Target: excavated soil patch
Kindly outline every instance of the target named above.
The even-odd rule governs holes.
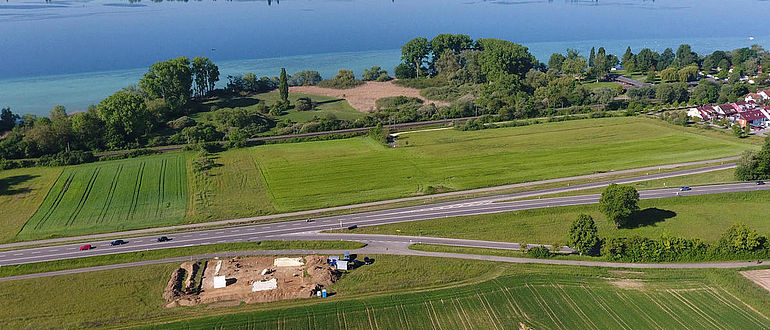
[[[339,278],[339,273],[326,263],[327,257],[313,255],[302,258],[294,258],[297,262],[286,262],[290,259],[271,257],[244,257],[209,260],[203,274],[201,289],[199,293],[185,294],[181,286],[185,279],[181,278],[182,268],[174,272],[164,294],[164,298],[169,302],[166,307],[189,306],[201,304],[213,304],[209,307],[224,306],[234,306],[241,302],[252,303],[270,302],[288,299],[310,298],[314,296],[318,290],[329,286]],[[224,276],[226,286],[215,288],[214,277],[220,278]],[[274,281],[277,286],[273,289],[259,289]],[[183,265],[189,269],[188,274],[192,269],[191,265]]]
[[[385,97],[403,96],[421,98],[426,104],[433,103],[437,106],[449,106],[448,102],[429,100],[420,95],[419,89],[410,88],[394,84],[393,82],[377,82],[369,81],[364,84],[350,89],[342,89],[324,88],[316,86],[298,86],[289,88],[291,92],[320,95],[331,97],[346,99],[351,106],[360,112],[369,113],[376,111],[375,101]]]

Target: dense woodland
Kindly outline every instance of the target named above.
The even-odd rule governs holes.
[[[304,71],[289,75],[283,70],[278,77],[258,77],[252,73],[227,77],[226,88],[215,88],[220,79],[218,67],[210,59],[181,57],[154,64],[137,84],[124,88],[84,111],[69,114],[63,106],[56,106],[47,117],[19,116],[6,107],[0,114],[0,132],[4,132],[0,145],[0,160],[46,158],[45,164],[58,165],[86,161],[93,158],[91,152],[220,141],[232,146],[243,146],[248,138],[266,134],[302,133],[408,122],[476,116],[483,116],[485,122],[586,113],[601,113],[608,110],[625,110],[628,114],[665,105],[698,104],[734,101],[770,82],[770,76],[760,68],[770,66],[770,54],[759,46],[728,51],[716,51],[705,56],[693,53],[688,45],[682,45],[675,51],[669,48],[660,53],[646,48],[634,54],[629,47],[621,57],[606,53],[605,48],[592,49],[587,58],[574,50],[551,55],[547,63],[540,62],[522,45],[499,39],[473,39],[463,34],[441,34],[432,39],[416,38],[402,46],[402,63],[393,70],[398,84],[421,89],[421,94],[428,99],[450,102],[449,107],[438,107],[415,98],[388,98],[377,102],[378,111],[355,120],[341,120],[331,116],[316,116],[308,123],[281,122],[276,118],[288,110],[311,111],[315,105],[311,99],[301,99],[293,104],[288,101],[288,86],[313,85],[341,89],[355,87],[367,81],[387,81],[392,79],[386,70],[375,66],[362,73],[362,79],[357,79],[352,71],[342,70],[332,79],[324,80],[317,71]],[[248,96],[279,89],[281,99],[273,104],[260,103],[250,108],[222,108],[202,106],[206,100]],[[651,83],[647,86],[624,89],[618,84],[600,85],[611,78],[618,67],[625,75]],[[211,122],[196,122],[191,115],[201,111],[210,111]],[[687,123],[687,117],[674,115],[665,118]],[[4,167],[15,166],[4,161]]]

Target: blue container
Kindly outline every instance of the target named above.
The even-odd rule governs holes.
[[[327,293],[326,289],[322,289],[322,298],[326,298],[327,297]]]

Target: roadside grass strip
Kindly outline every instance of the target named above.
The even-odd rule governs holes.
[[[37,211],[29,220],[17,236],[18,239],[32,239],[124,230],[181,223],[185,215],[187,199],[187,187],[184,155],[180,153],[169,154],[67,167],[53,186]]]
[[[713,287],[704,283],[687,281],[680,285],[675,279],[662,285],[645,280],[613,279],[613,283],[605,278],[570,278],[558,275],[523,275],[507,275],[478,284],[433,291],[391,295],[358,300],[316,304],[309,306],[204,318],[159,325],[154,328],[175,329],[223,328],[234,329],[250,329],[273,328],[290,329],[307,328],[330,329],[335,328],[398,329],[503,329],[525,327],[556,329],[626,329],[713,328],[718,329],[749,328],[756,329],[770,327],[770,320],[722,289]]]

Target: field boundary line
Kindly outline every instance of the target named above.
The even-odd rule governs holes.
[[[725,289],[720,287],[722,291],[736,299],[738,301],[742,303],[747,307],[761,316],[766,319],[770,321],[770,318],[759,311],[752,306],[748,304],[730,292]]]
[[[642,292],[647,298],[650,302],[651,301],[670,317],[678,323],[684,328],[687,329],[692,329],[686,325],[678,318],[675,315],[672,311],[657,300],[646,292]]]

